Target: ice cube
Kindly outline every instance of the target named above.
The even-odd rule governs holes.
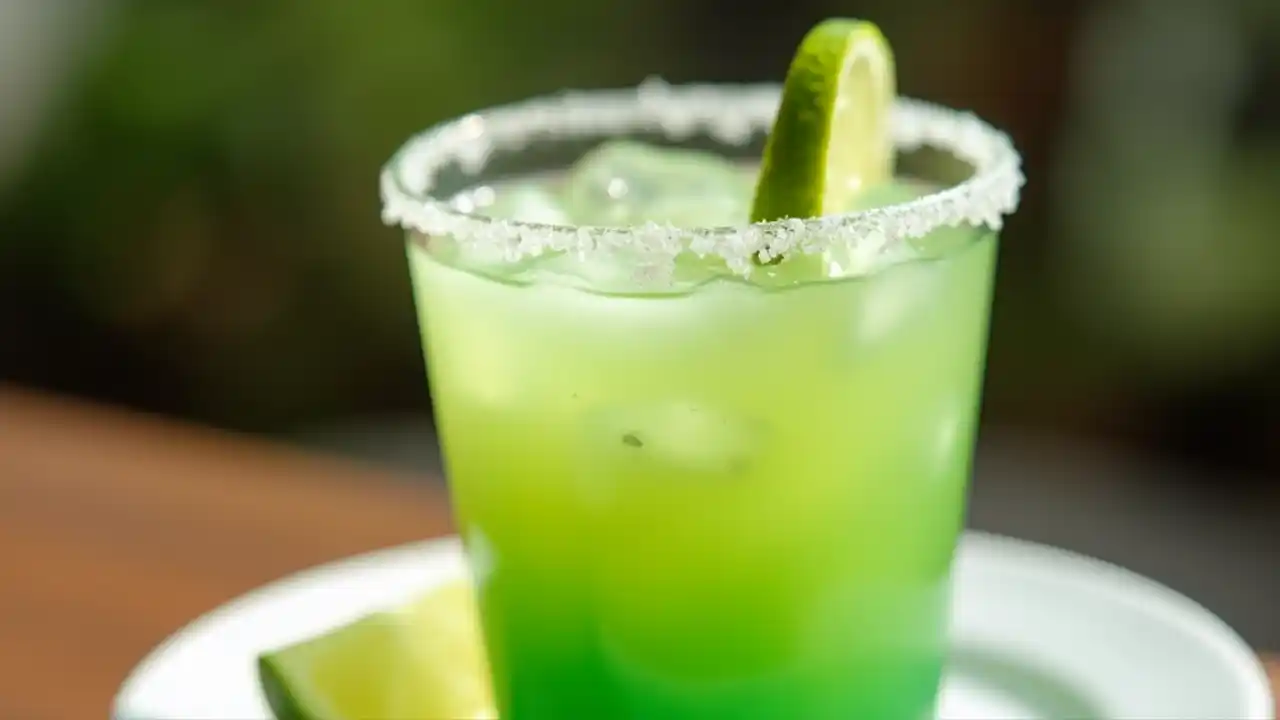
[[[465,546],[468,564],[472,577],[479,587],[483,589],[489,582],[493,576],[497,565],[497,555],[492,543],[479,526],[472,524],[464,529]]]
[[[574,253],[551,253],[532,263],[522,277],[530,281],[575,286],[597,292],[611,292],[622,293],[642,288],[645,277],[629,255],[621,250],[580,256]]]
[[[868,187],[853,197],[849,211],[861,211],[881,208],[904,203],[914,200],[925,194],[927,190],[917,184],[901,181],[894,181]]]
[[[747,221],[751,195],[750,176],[728,160],[706,152],[656,147],[628,141],[601,145],[583,157],[572,169],[562,191],[565,206],[572,220],[584,225],[635,226],[650,221],[684,227],[733,225]]]
[[[700,192],[679,195],[672,193],[655,197],[652,203],[641,210],[643,220],[670,224],[677,227],[720,227],[741,225],[749,220],[751,188],[727,191],[722,188],[708,188]]]
[[[964,224],[957,226],[945,226],[937,228],[923,237],[910,239],[905,245],[909,246],[915,256],[926,258],[940,258],[958,251],[974,243],[982,231],[970,225]]]
[[[975,237],[975,231],[971,226],[963,225],[957,227],[941,227],[921,238],[913,238],[879,253],[866,269],[871,270],[911,257],[935,258],[943,256],[972,242]],[[917,182],[897,180],[871,187],[856,196],[850,209],[857,211],[882,208],[912,201],[930,193],[932,188]]]
[[[591,419],[591,442],[598,444],[596,457],[605,458],[619,468],[624,466],[641,472],[671,479],[736,475],[748,470],[763,441],[757,423],[689,401],[674,401],[607,411]]]
[[[857,319],[853,326],[855,342],[862,346],[882,342],[896,333],[902,333],[925,319],[929,309],[938,301],[945,279],[936,267],[908,264],[883,270],[870,279],[860,288]]]
[[[492,193],[490,201],[482,205],[478,203],[477,210],[487,216],[494,218],[552,225],[566,225],[571,223],[568,216],[553,193],[543,186],[531,184],[513,184],[500,188]]]

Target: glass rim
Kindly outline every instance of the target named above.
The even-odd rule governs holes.
[[[743,145],[771,129],[781,94],[780,84],[701,84],[671,85],[653,77],[632,89],[570,90],[487,109],[442,122],[409,139],[381,171],[382,221],[427,236],[451,236],[463,246],[502,261],[516,262],[550,252],[571,252],[584,256],[620,248],[658,263],[671,262],[686,249],[701,257],[718,254],[734,272],[749,276],[757,258],[765,260],[794,253],[820,254],[840,245],[858,254],[876,254],[904,240],[920,238],[941,227],[967,224],[999,231],[1005,217],[1016,210],[1024,180],[1019,155],[1009,137],[971,113],[909,98],[897,98],[890,128],[897,151],[909,151],[929,146],[947,153],[973,167],[968,178],[911,201],[880,208],[807,219],[795,218],[722,227],[681,228],[655,223],[629,227],[551,225],[491,218],[457,209],[448,198],[432,195],[441,170],[456,166],[468,175],[478,175],[494,153],[519,151],[535,143],[600,138],[645,132],[661,134],[674,141],[701,134],[726,145]]]

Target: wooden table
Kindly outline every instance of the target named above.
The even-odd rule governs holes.
[[[342,556],[446,533],[450,528],[447,505],[436,483],[224,434],[0,386],[0,717],[34,720],[76,720],[106,716],[116,688],[134,663],[175,628],[226,600],[285,573]],[[1274,681],[1280,682],[1280,660],[1268,663]]]

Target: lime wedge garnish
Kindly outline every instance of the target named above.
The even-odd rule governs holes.
[[[751,215],[752,222],[814,217],[849,211],[861,190],[892,179],[893,147],[889,133],[891,108],[897,91],[892,51],[876,24],[859,20],[829,19],[815,26],[804,38],[788,71],[775,124],[765,147]]]
[[[497,718],[489,672],[481,641],[473,593],[468,582],[457,582],[442,587],[404,607],[370,615],[325,634],[258,657],[259,682],[277,720],[365,720],[370,718],[459,719]]]

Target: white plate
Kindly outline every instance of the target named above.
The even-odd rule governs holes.
[[[1223,622],[1190,600],[1150,580],[1102,562],[1044,546],[978,533],[967,533],[958,556],[953,627],[953,659],[942,697],[941,716],[957,720],[1082,718],[1150,720],[1168,718],[1226,718],[1274,720],[1267,678],[1254,654]],[[113,712],[117,720],[210,720],[270,718],[257,687],[254,660],[259,651],[304,638],[370,611],[395,604],[464,570],[457,540],[443,540],[378,552],[316,568],[265,586],[202,617],[167,640],[136,668],[120,690]]]

